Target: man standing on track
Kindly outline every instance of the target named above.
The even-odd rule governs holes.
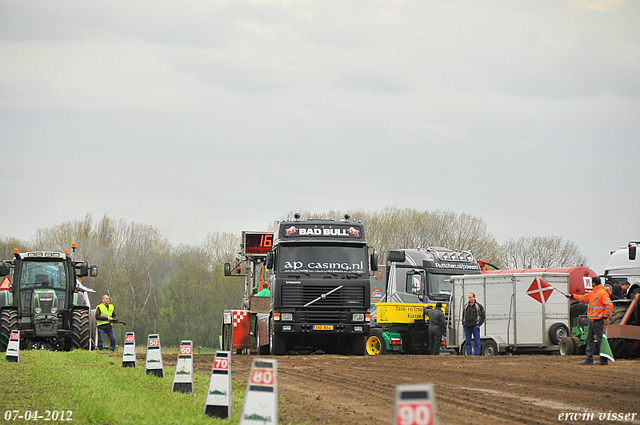
[[[107,295],[103,295],[102,299],[102,303],[97,306],[95,311],[97,323],[98,337],[98,350],[103,350],[103,343],[105,335],[109,337],[111,351],[115,351],[116,346],[115,335],[113,328],[112,322],[116,320],[115,309],[114,305],[110,303],[110,297]]]
[[[593,356],[594,352],[600,353],[600,347],[606,320],[613,312],[613,305],[609,296],[603,288],[599,276],[591,277],[593,290],[584,295],[565,294],[567,298],[588,304],[587,315],[590,321],[589,322],[586,340],[587,341],[586,352],[586,359],[577,364],[584,365],[594,365]],[[600,365],[608,365],[607,358],[600,356]],[[596,340],[594,343],[594,336]]]
[[[429,346],[431,355],[439,355],[442,342],[442,337],[446,331],[446,320],[442,308],[442,303],[437,301],[435,309],[424,309],[424,314],[429,317],[428,324]]]
[[[463,316],[462,320],[466,338],[466,356],[472,356],[472,346],[473,348],[473,354],[479,357],[481,348],[480,333],[480,326],[485,322],[485,311],[483,306],[476,301],[475,293],[468,293],[468,302],[463,312]],[[472,344],[472,337],[473,339],[474,346]]]

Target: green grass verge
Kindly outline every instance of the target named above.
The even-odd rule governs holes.
[[[71,411],[73,423],[110,425],[126,424],[238,424],[246,385],[233,382],[233,418],[226,420],[211,418],[203,413],[210,376],[194,375],[194,392],[187,394],[171,392],[174,368],[164,367],[165,377],[159,378],[145,374],[144,364],[134,368],[121,368],[121,358],[102,352],[92,352],[77,350],[67,353],[38,350],[30,351],[20,351],[20,363],[7,362],[2,356],[0,363],[0,422],[7,411],[18,410],[22,415],[28,410],[43,415],[48,411]],[[21,423],[19,419],[6,423]]]

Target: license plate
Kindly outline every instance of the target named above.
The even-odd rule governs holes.
[[[313,328],[313,330],[333,330],[333,325],[314,325]]]

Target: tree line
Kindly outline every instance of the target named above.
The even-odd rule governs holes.
[[[153,226],[105,216],[96,221],[88,214],[83,220],[70,221],[37,231],[34,237],[27,241],[0,235],[0,259],[11,260],[15,247],[21,252],[40,250],[64,251],[73,241],[79,246],[73,258],[99,266],[98,278],[85,278],[84,285],[95,290],[90,296],[93,307],[98,304],[103,294],[108,294],[116,307],[116,314],[128,327],[116,327],[117,340],[121,341],[127,331],[143,336],[158,332],[164,345],[177,346],[182,339],[191,339],[195,346],[218,347],[223,311],[242,307],[243,283],[240,277],[224,277],[224,262],[233,263],[240,248],[241,235],[223,232],[208,233],[200,245],[173,245]],[[389,249],[437,246],[471,251],[477,259],[485,260],[502,268],[552,267],[586,265],[586,259],[580,252],[576,244],[556,236],[512,238],[500,245],[482,219],[471,215],[438,210],[432,211],[388,207],[381,210],[351,212],[351,220],[363,220],[368,242],[379,253],[382,261]],[[302,217],[320,217],[340,219],[345,213],[332,210],[324,213],[301,212]],[[273,231],[276,225],[272,221],[266,228]],[[294,212],[286,212],[283,217],[292,218]]]

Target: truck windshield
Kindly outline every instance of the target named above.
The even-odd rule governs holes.
[[[366,247],[362,245],[357,246],[351,245],[281,245],[279,253],[278,264],[278,268],[280,272],[299,273],[304,273],[308,274],[317,273],[346,274],[361,274],[368,271],[368,266],[366,254]]]
[[[68,279],[64,261],[49,261],[45,262],[37,261],[23,261],[20,273],[20,287],[24,289],[49,288],[60,289],[66,289]]]
[[[444,299],[448,298],[451,294],[452,290],[451,275],[443,274],[439,274],[429,273],[428,284],[428,292],[429,298],[434,299]]]

